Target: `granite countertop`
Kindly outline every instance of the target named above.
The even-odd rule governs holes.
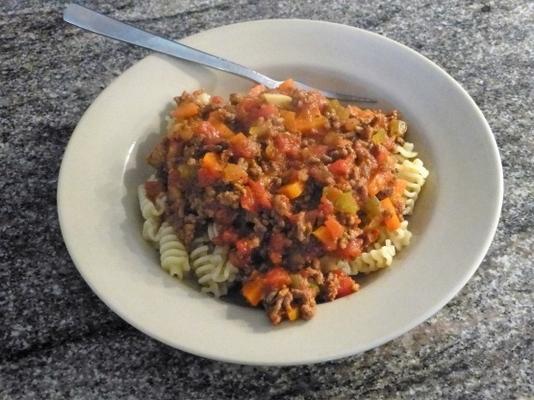
[[[533,298],[532,294],[534,231],[531,224],[534,217],[534,111],[534,3],[527,0],[445,0],[437,3],[423,0],[303,1],[227,1],[221,0],[154,1],[88,1],[89,6],[126,21],[177,39],[199,31],[238,21],[265,18],[295,17],[327,20],[364,28],[387,36],[414,48],[444,68],[471,93],[491,125],[501,152],[505,183],[503,213],[494,242],[478,271],[458,296],[431,319],[392,342],[360,355],[320,365],[278,368],[256,368],[215,362],[177,351],[145,336],[120,319],[98,300],[76,271],[64,245],[58,225],[56,205],[57,177],[61,159],[71,133],[84,111],[110,81],[148,52],[82,32],[61,22],[62,1],[4,0],[0,6],[0,288],[0,399],[222,399],[239,398],[292,399],[406,398],[489,399],[533,399],[534,393],[533,370]]]

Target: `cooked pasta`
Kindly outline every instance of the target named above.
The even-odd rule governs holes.
[[[396,248],[397,252],[409,245],[412,235],[412,234],[408,229],[408,221],[404,220],[401,224],[399,228],[394,231],[382,231],[380,235],[379,243],[385,243],[388,238]]]
[[[199,284],[203,292],[211,293],[218,297],[226,294],[229,286],[234,280],[238,271],[228,260],[228,250],[220,246],[215,246],[213,250],[210,250],[210,241],[208,237],[203,236],[194,240],[192,244],[193,249],[190,254],[192,268],[195,272]]]
[[[356,259],[350,263],[352,274],[365,273],[370,273],[390,266],[396,253],[395,247],[389,239],[381,246],[377,243],[375,244],[376,248],[367,252],[363,253]]]
[[[155,203],[147,197],[145,185],[138,185],[138,199],[142,215],[144,219],[142,234],[144,239],[152,243],[157,246],[158,242],[157,234],[161,224],[161,215],[163,214],[165,207],[165,195],[158,196]]]
[[[188,253],[183,243],[179,240],[173,227],[166,222],[163,222],[158,233],[158,237],[160,256],[161,267],[171,275],[176,277],[179,279],[183,279],[185,273],[187,273],[190,269]]]
[[[429,171],[424,167],[423,162],[419,159],[412,160],[414,161],[405,160],[396,165],[397,176],[407,182],[404,192],[405,202],[405,207],[403,213],[405,215],[410,215],[413,211],[415,202],[417,199],[423,185],[424,185],[425,181],[429,174]]]
[[[409,142],[405,142],[402,146],[400,145],[396,145],[395,149],[395,153],[399,155],[401,159],[411,159],[417,157],[418,153],[414,151],[414,144]]]

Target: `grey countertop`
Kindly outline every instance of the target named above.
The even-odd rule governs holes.
[[[85,4],[119,18],[177,39],[199,31],[237,21],[281,17],[294,17],[335,21],[380,33],[414,48],[446,69],[473,96],[491,125],[501,152],[505,183],[503,212],[496,236],[480,268],[459,295],[431,319],[392,342],[360,355],[319,365],[285,368],[257,368],[225,364],[195,357],[158,343],[126,324],[98,300],[76,271],[61,238],[56,211],[57,170],[69,138],[82,113],[111,80],[148,53],[68,27],[61,21],[62,1],[5,0],[0,3],[0,389],[0,399],[228,399],[232,398],[337,399],[364,398],[533,399],[534,393],[533,370],[533,279],[534,217],[534,101],[534,2],[526,0],[447,0],[435,2],[425,0],[303,1],[223,1],[219,0],[157,1],[90,1]]]

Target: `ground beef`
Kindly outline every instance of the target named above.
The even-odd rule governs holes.
[[[324,285],[322,288],[322,294],[321,292],[322,298],[326,301],[333,301],[336,297],[340,286],[339,277],[338,275],[332,272],[329,272],[326,277]]]

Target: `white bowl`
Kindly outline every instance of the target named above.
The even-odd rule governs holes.
[[[286,323],[272,328],[263,312],[213,299],[170,277],[159,266],[157,252],[142,240],[136,188],[151,172],[143,159],[158,140],[172,97],[186,90],[205,88],[207,92],[222,95],[249,88],[250,82],[198,66],[157,55],[146,57],[117,78],[95,101],[83,116],[73,134],[63,159],[59,180],[58,204],[61,227],[67,247],[77,268],[93,290],[112,310],[141,331],[171,346],[200,356],[237,363],[264,365],[290,365],[331,360],[365,351],[397,337],[428,318],[442,307],[461,289],[477,268],[488,248],[496,228],[502,200],[502,172],[497,147],[487,122],[469,95],[444,71],[411,49],[379,35],[337,24],[299,20],[267,20],[230,25],[204,32],[182,40],[186,44],[227,58],[279,78],[292,77],[318,87],[382,99],[381,107],[399,109],[409,124],[409,139],[413,142],[431,173],[410,221],[414,235],[412,244],[400,253],[391,267],[366,281],[359,293],[319,306],[317,316],[309,322]]]

